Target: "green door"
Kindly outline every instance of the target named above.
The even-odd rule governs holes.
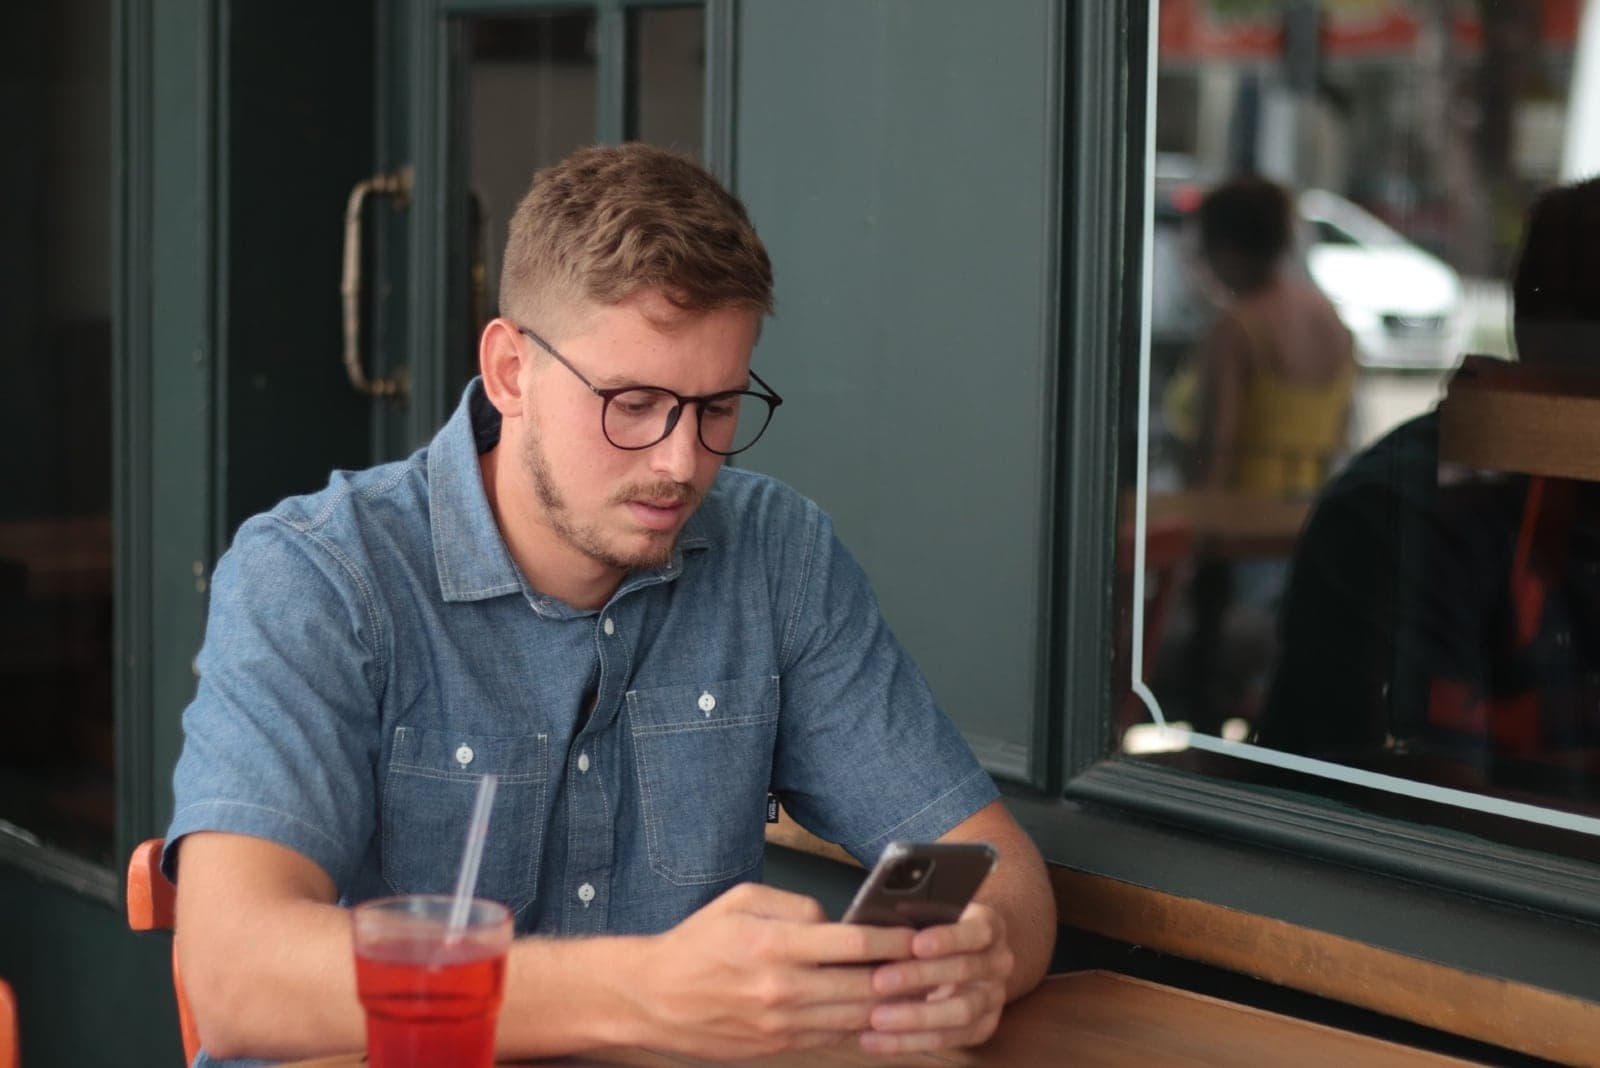
[[[401,457],[432,436],[474,371],[477,328],[493,313],[504,222],[534,169],[587,142],[639,137],[707,157],[709,120],[710,29],[726,38],[726,3],[517,3],[393,0],[331,5],[317,0],[64,0],[18,5],[0,38],[5,70],[0,105],[13,135],[1,166],[0,377],[7,467],[0,531],[0,913],[27,921],[0,924],[0,973],[18,992],[25,1064],[178,1064],[180,1055],[165,936],[129,933],[121,905],[121,867],[135,843],[167,826],[182,711],[194,691],[192,660],[203,634],[210,571],[240,521],[286,495],[318,489],[332,470]],[[403,371],[407,389],[374,398],[351,386]],[[383,195],[383,175],[408,174],[407,198]],[[362,182],[369,189],[347,241],[346,210]]]

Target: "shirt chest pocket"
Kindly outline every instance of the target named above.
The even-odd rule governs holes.
[[[396,729],[382,792],[382,869],[385,880],[395,893],[452,893],[480,778],[489,772],[499,775],[476,893],[519,911],[536,896],[545,817],[548,758],[548,735],[492,736],[401,727]]]
[[[637,690],[625,694],[649,859],[653,871],[675,885],[697,885],[728,881],[757,867],[763,855],[765,810],[779,710],[778,677],[760,677]]]

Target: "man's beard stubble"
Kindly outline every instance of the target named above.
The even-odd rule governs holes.
[[[553,479],[539,443],[539,433],[531,427],[524,440],[523,463],[533,482],[547,522],[558,537],[580,552],[605,566],[623,571],[660,567],[670,562],[677,538],[677,531],[659,533],[648,547],[633,555],[623,555],[608,547],[598,526],[577,524]],[[611,496],[609,504],[624,504],[632,500],[673,501],[695,507],[700,494],[694,485],[666,481],[653,484],[629,484]]]

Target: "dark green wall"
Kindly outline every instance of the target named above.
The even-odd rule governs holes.
[[[778,475],[821,503],[873,579],[887,618],[929,676],[935,692],[991,766],[1035,776],[1042,756],[1032,745],[1047,676],[1042,644],[1048,601],[1057,369],[1060,15],[1050,0],[1017,0],[1002,9],[958,0],[884,0],[869,4],[747,0],[739,8],[734,181],[774,259],[778,312],[764,332],[755,363],[787,402],[747,463]]]
[[[129,932],[123,915],[110,907],[0,865],[0,959],[0,974],[14,987],[19,1005],[22,1064],[27,1068],[93,1068],[100,1065],[157,1068],[182,1065],[182,1050],[170,973],[170,935]]]

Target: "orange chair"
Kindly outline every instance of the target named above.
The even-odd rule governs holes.
[[[173,930],[175,915],[175,888],[159,868],[164,839],[156,838],[139,843],[133,853],[128,867],[126,901],[129,928],[136,931]],[[174,936],[172,954],[172,974],[186,1064],[192,1064],[200,1048],[198,1035],[191,1017],[180,971],[176,936]],[[5,1062],[0,1061],[0,1068],[6,1068]]]
[[[4,980],[0,980],[0,1068],[18,1068],[20,1056],[17,1029],[17,1012],[14,994],[11,988]]]

